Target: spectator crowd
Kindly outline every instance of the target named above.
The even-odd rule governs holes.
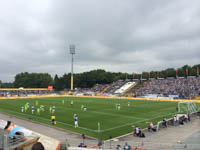
[[[113,93],[118,89],[124,85],[127,81],[119,80],[118,81],[111,83],[108,88],[103,92],[107,93]]]
[[[149,94],[155,94],[165,96],[173,95],[177,95],[182,98],[188,98],[192,96],[200,96],[200,77],[194,77],[192,78],[187,78],[169,79],[163,79],[151,80],[148,82],[136,92],[136,96],[143,96]]]
[[[40,96],[41,95],[45,95],[52,94],[52,91],[46,90],[6,90],[4,91],[0,91],[0,97],[5,97],[20,96],[29,96],[36,95]]]

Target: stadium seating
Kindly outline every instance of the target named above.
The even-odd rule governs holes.
[[[107,90],[103,92],[107,93],[113,93],[127,82],[122,80],[117,80],[119,81],[114,82],[109,85],[109,88],[105,89]]]
[[[96,84],[91,90],[95,92],[103,92],[104,90],[108,85],[107,84],[103,85],[105,84]]]
[[[26,96],[38,96],[51,94],[54,92],[52,91],[51,91],[46,88],[22,88],[24,89],[20,88],[19,89],[17,88],[1,88],[0,91],[0,97],[11,97]]]
[[[189,98],[195,96],[199,96],[200,94],[200,78],[198,77],[194,77],[192,78],[187,78],[169,79],[163,79],[151,80],[138,89],[136,93],[136,96],[144,96],[148,94],[155,94],[159,96],[165,96],[167,97],[171,95],[178,95],[179,98]]]

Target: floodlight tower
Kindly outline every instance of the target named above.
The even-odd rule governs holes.
[[[71,56],[72,54],[72,58],[71,62],[72,60],[71,65],[71,91],[73,91],[73,64],[74,60],[73,56],[75,53],[75,45],[71,45],[69,46],[70,52]]]

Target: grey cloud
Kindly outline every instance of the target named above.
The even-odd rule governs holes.
[[[95,0],[79,0],[75,1],[71,0],[62,0],[58,1],[48,0],[33,0],[29,1],[23,0],[19,2],[8,0],[6,1],[0,0],[0,62],[1,66],[0,73],[0,80],[7,81],[14,81],[14,75],[22,71],[35,72],[47,72],[53,75],[57,74],[61,75],[66,72],[70,72],[70,65],[71,57],[69,53],[69,44],[76,44],[75,64],[74,68],[75,72],[80,72],[100,68],[110,71],[137,72],[164,69],[170,67],[179,67],[185,64],[193,65],[199,63],[200,34],[200,2],[197,0],[190,1],[186,0],[170,0],[166,1],[150,0],[128,0],[124,1],[120,0],[103,0],[99,1]]]

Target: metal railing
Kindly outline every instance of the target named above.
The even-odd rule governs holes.
[[[2,129],[0,129],[0,148],[2,148],[2,150],[5,146],[7,142],[4,140],[8,137],[6,137],[7,133]]]
[[[2,129],[0,129],[0,148],[5,149],[9,149],[9,147],[11,147],[15,145],[17,145],[25,141],[24,136],[22,135],[17,135],[9,136],[7,131]]]

